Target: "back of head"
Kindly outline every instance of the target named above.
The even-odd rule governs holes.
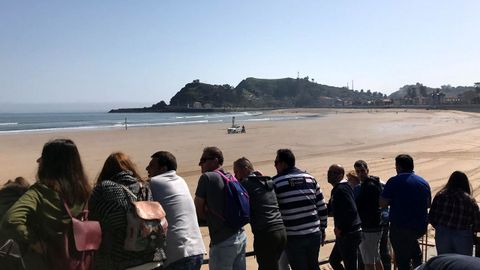
[[[133,175],[133,176],[139,180],[142,180],[138,173],[135,164],[131,160],[128,155],[122,152],[114,152],[108,156],[100,173],[97,180],[97,184],[105,180],[110,180],[116,175],[121,172],[126,171],[130,171]]]
[[[43,183],[58,192],[69,203],[84,203],[89,197],[91,189],[85,174],[78,150],[74,142],[69,139],[56,139],[46,143],[43,148],[41,157],[39,160],[38,174],[37,172],[39,182]]]
[[[410,155],[406,154],[399,154],[395,159],[396,166],[398,171],[403,172],[412,172],[414,169],[414,163],[413,159]]]
[[[17,176],[13,182],[19,185],[20,186],[28,188],[30,185],[30,183],[23,177],[19,176],[18,178]]]
[[[327,174],[327,179],[330,184],[335,185],[341,181],[344,177],[345,173],[344,167],[339,164],[332,164],[329,168]]]
[[[368,166],[366,162],[363,160],[357,160],[354,164],[354,168],[359,168],[363,169],[368,170]]]
[[[456,171],[451,174],[447,183],[443,189],[443,190],[450,191],[460,190],[470,195],[472,195],[471,191],[471,187],[467,176],[464,172],[458,171]]]
[[[169,171],[176,171],[177,169],[177,162],[175,156],[171,153],[167,151],[158,151],[151,156],[151,158],[155,158],[157,161],[159,166],[161,167],[165,166],[168,172]]]
[[[215,158],[217,159],[219,164],[222,165],[223,165],[224,159],[222,151],[217,147],[213,146],[209,146],[211,147],[205,147],[203,150],[203,154],[211,158]]]
[[[254,170],[254,168],[251,162],[246,157],[242,157],[238,159],[234,162],[234,167],[243,168],[247,169],[251,172],[255,171]]]
[[[295,167],[295,156],[291,150],[289,149],[281,149],[277,150],[277,159],[279,162],[283,162],[290,168]]]
[[[353,170],[349,171],[346,175],[347,181],[353,185],[354,185],[354,186],[359,184],[360,182],[360,180],[355,171],[356,170]]]
[[[254,168],[251,162],[246,157],[242,157],[238,159],[233,163],[233,168],[235,175],[236,178],[237,176],[237,179],[244,179],[251,175],[253,172],[254,174]]]

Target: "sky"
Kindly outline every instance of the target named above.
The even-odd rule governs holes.
[[[351,86],[353,80],[355,88],[390,94],[404,85],[419,82],[431,87],[449,84],[453,86],[469,86],[479,81],[480,43],[478,11],[480,7],[479,0],[390,0],[338,0],[272,1],[268,0],[218,1],[147,0],[137,1],[72,1],[0,0],[0,104],[35,103],[66,103],[153,104],[163,100],[167,102],[186,84],[196,79],[206,83],[236,85],[248,77],[264,78],[309,77],[319,83],[335,86]]]

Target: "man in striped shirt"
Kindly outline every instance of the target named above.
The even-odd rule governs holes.
[[[278,149],[275,161],[275,167],[277,171],[277,175],[273,177],[275,190],[277,197],[280,210],[287,232],[287,246],[286,250],[289,262],[293,270],[304,270],[319,269],[318,260],[319,250],[325,239],[325,229],[327,226],[327,209],[322,192],[315,178],[309,174],[295,167],[295,157],[293,153],[290,149]]]

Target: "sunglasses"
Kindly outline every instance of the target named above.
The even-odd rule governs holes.
[[[203,157],[201,158],[200,159],[200,163],[203,163],[207,161],[208,160],[213,160],[216,158],[212,157]]]

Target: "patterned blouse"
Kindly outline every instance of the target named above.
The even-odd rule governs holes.
[[[109,180],[105,180],[95,186],[89,202],[90,219],[100,221],[102,230],[102,243],[100,248],[95,257],[94,269],[123,269],[153,261],[153,253],[127,251],[123,249],[127,223],[126,215],[133,197],[124,190],[121,185],[125,186],[142,199],[142,194],[140,194],[141,187],[137,179],[133,177],[131,172],[125,171],[118,174]],[[144,198],[141,200],[148,200]]]
[[[429,222],[435,227],[438,225],[444,226],[451,229],[464,230],[471,229],[476,231],[480,229],[480,214],[479,207],[474,198],[468,194],[460,190],[452,190],[454,191],[442,190],[434,197],[429,214]]]

